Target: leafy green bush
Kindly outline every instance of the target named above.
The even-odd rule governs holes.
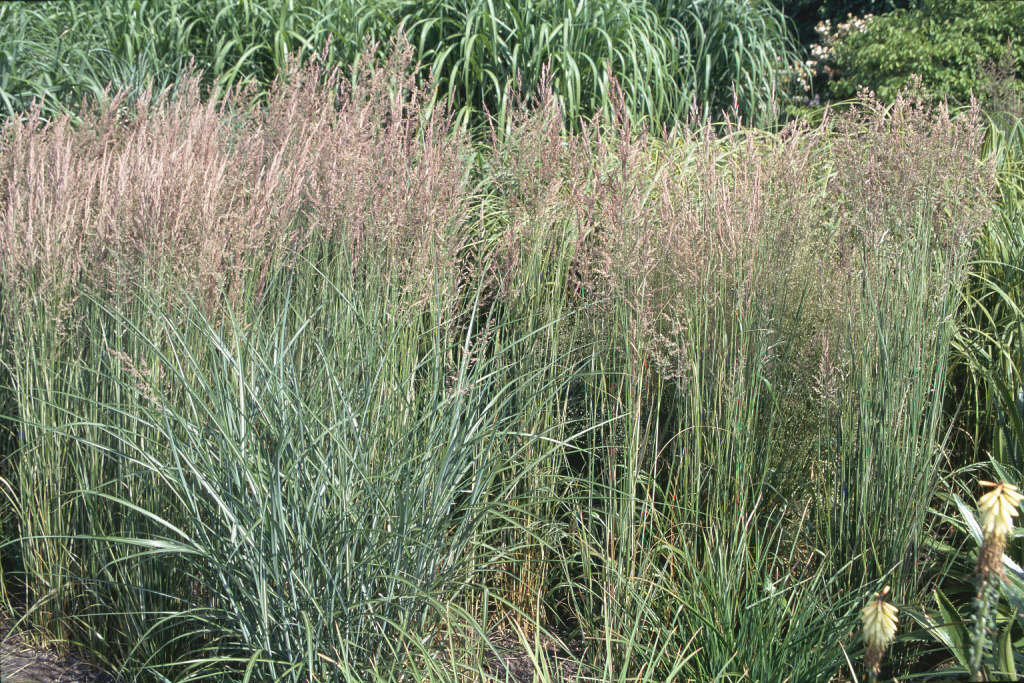
[[[851,15],[862,15],[868,13],[881,13],[915,4],[916,0],[775,0],[787,13],[798,11],[813,11],[821,18],[839,19]]]
[[[816,36],[815,27],[823,19],[836,24],[850,16],[862,16],[868,14],[878,14],[913,5],[915,0],[773,0],[773,4],[779,8],[795,25],[797,37],[801,44],[806,46],[813,42]]]
[[[984,69],[988,63],[997,63],[1008,49],[1018,68],[1024,63],[1024,2],[977,2],[973,0],[925,0],[918,8],[898,10],[872,18],[862,29],[848,32],[833,45],[835,77],[827,86],[835,99],[852,98],[861,87],[873,91],[884,101],[892,101],[913,75],[920,76],[925,94],[964,104],[985,85]]]

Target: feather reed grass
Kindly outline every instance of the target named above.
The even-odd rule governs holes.
[[[9,119],[0,146],[0,244],[4,360],[15,445],[3,467],[16,504],[7,524],[21,560],[5,566],[4,585],[20,585],[33,623],[86,648],[128,677],[192,680],[214,675],[265,680],[400,680],[404,670],[438,681],[485,678],[495,632],[517,632],[526,644],[570,634],[588,644],[579,667],[597,680],[775,679],[783,661],[794,680],[826,680],[844,667],[840,643],[858,621],[857,597],[880,575],[913,600],[924,591],[930,506],[946,461],[941,396],[968,247],[993,193],[992,167],[979,161],[979,121],[903,101],[888,109],[870,103],[771,135],[733,123],[660,137],[635,124],[624,95],[613,95],[611,112],[568,133],[561,101],[550,84],[483,148],[471,146],[446,110],[410,76],[411,48],[400,43],[353,78],[315,64],[290,72],[255,107],[243,99],[203,100],[201,79],[69,120]]]

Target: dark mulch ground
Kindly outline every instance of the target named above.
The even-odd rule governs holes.
[[[79,658],[69,654],[61,655],[52,650],[29,646],[24,639],[17,634],[10,633],[10,625],[0,617],[0,680],[4,683],[116,683],[116,679],[96,669]]]
[[[490,641],[499,655],[491,655],[487,662],[489,671],[496,681],[512,683],[530,683],[534,680],[535,666],[533,660],[524,648],[519,638],[512,636],[491,636]],[[553,641],[541,642],[541,649],[548,668],[546,672],[552,680],[570,683],[576,681],[580,673],[579,664],[584,648],[583,642],[578,640],[568,640],[563,643]]]

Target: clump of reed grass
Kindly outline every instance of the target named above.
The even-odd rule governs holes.
[[[557,589],[584,630],[615,636],[625,656],[639,646],[622,634],[673,623],[670,639],[683,650],[708,612],[729,616],[729,625],[705,637],[683,668],[693,677],[713,676],[737,657],[767,676],[781,656],[812,672],[827,664],[795,653],[797,639],[824,637],[820,619],[832,609],[832,625],[850,622],[858,610],[826,585],[835,580],[859,586],[869,572],[898,573],[922,581],[914,563],[928,528],[925,514],[942,469],[942,391],[955,299],[970,241],[992,189],[991,166],[977,162],[978,122],[911,104],[885,109],[868,102],[814,126],[797,124],[775,137],[735,126],[711,127],[659,140],[621,114],[582,129],[583,147],[547,119],[505,147],[502,187],[519,219],[495,243],[515,245],[499,306],[523,301],[524,254],[551,265],[554,252],[572,256],[572,266],[524,291],[549,293],[550,282],[578,283],[579,298],[558,298],[557,311],[580,309],[585,325],[571,330],[594,344],[582,360],[595,376],[568,392],[564,414],[577,410],[599,426],[571,446],[578,457],[567,492],[580,496],[565,542],[575,549],[560,564],[566,587]],[[770,599],[750,589],[747,600],[766,599],[757,617],[714,599],[752,586],[781,585],[786,576],[802,578],[836,599],[828,610],[804,591]],[[787,614],[787,634],[768,642],[729,636],[771,621],[772,609]],[[787,571],[774,553],[780,547],[808,555],[807,569]],[[966,194],[955,188],[954,180],[965,174],[976,185]],[[901,144],[902,156],[873,151]],[[556,251],[552,235],[568,240]],[[711,595],[705,603],[684,596]],[[879,508],[891,514],[882,525]]]
[[[515,113],[475,160],[463,136],[409,76],[407,45],[351,81],[314,65],[294,74],[255,107],[235,98],[212,106],[183,85],[132,114],[96,112],[91,127],[12,121],[4,138],[2,232],[5,343],[19,444],[11,462],[33,619],[107,651],[127,671],[204,676],[220,665],[288,679],[341,675],[395,677],[405,665],[426,669],[444,638],[480,651],[488,629],[514,624],[530,639],[545,630],[573,631],[602,647],[589,663],[607,680],[777,676],[780,661],[800,680],[832,677],[843,663],[837,643],[855,625],[865,576],[889,575],[914,595],[928,509],[943,463],[941,395],[955,299],[970,233],[990,191],[988,168],[973,163],[974,124],[921,108],[881,109],[871,104],[773,135],[734,124],[660,136],[634,123],[621,96],[608,117],[567,132],[557,97],[540,92],[541,110]],[[950,179],[969,170],[977,186],[964,193]],[[903,155],[855,151],[897,143]],[[200,663],[189,650],[212,631]],[[167,617],[148,632],[143,617],[156,611]]]
[[[68,502],[105,467],[82,455],[90,450],[54,431],[68,411],[78,410],[72,387],[108,386],[95,374],[108,346],[155,370],[162,366],[155,348],[141,355],[104,340],[96,327],[106,308],[130,310],[140,291],[187,308],[196,301],[215,319],[226,302],[256,306],[267,297],[273,273],[296,265],[299,254],[315,245],[319,262],[346,264],[349,276],[381,290],[399,292],[406,304],[393,312],[408,319],[434,301],[451,307],[460,271],[455,247],[468,204],[466,149],[440,106],[422,111],[423,94],[410,85],[407,48],[396,47],[390,60],[376,65],[367,60],[353,83],[313,64],[283,77],[262,106],[251,108],[245,99],[202,100],[198,77],[187,74],[175,89],[140,97],[126,110],[114,103],[84,112],[76,125],[69,115],[47,122],[38,110],[25,119],[7,119],[0,137],[0,268],[3,272],[3,361],[10,374],[10,393],[17,408],[19,456],[9,466],[20,500],[35,500],[18,519],[30,601],[45,595],[54,608],[38,612],[41,622],[72,608],[63,601],[75,601],[78,551],[62,539],[75,534],[87,511]]]

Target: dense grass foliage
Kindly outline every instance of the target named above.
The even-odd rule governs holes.
[[[376,40],[383,51],[401,31],[409,35],[424,77],[432,76],[441,96],[450,98],[462,121],[481,126],[491,114],[502,124],[515,93],[532,95],[546,72],[569,124],[610,107],[613,73],[635,120],[646,118],[653,126],[671,126],[692,118],[717,117],[735,108],[747,121],[772,122],[777,67],[796,61],[795,49],[781,14],[765,1],[654,3],[643,0],[572,2],[565,0],[494,1],[488,0],[380,0],[366,1],[220,0],[209,2],[114,0],[108,3],[9,3],[0,8],[0,108],[6,116],[25,111],[38,98],[46,115],[77,109],[83,97],[103,99],[105,90],[141,93],[151,81],[159,88],[172,83],[187,65],[203,73],[204,89],[218,92],[247,83],[262,91],[291,64],[325,52],[329,66],[351,66],[367,40]]]
[[[999,170],[1000,178],[996,217],[978,238],[971,275],[964,289],[962,309],[964,317],[956,342],[952,404],[960,411],[966,444],[961,449],[970,461],[988,453],[1013,470],[1024,471],[1024,397],[1019,393],[1024,384],[1024,232],[1021,228],[1024,223],[1024,119],[1009,120],[1001,117],[991,121],[986,148]]]
[[[484,2],[477,0],[439,0],[402,3],[399,10],[400,25],[417,48],[417,57],[438,81],[442,92],[460,105],[460,116],[467,117],[481,111],[494,113],[501,127],[517,93],[536,93],[541,78],[550,78],[552,88],[570,119],[607,108],[613,90],[612,74],[618,78],[631,111],[655,122],[671,123],[688,113],[692,64],[685,38],[670,29],[646,0],[602,0],[584,3],[543,0]]]
[[[789,93],[782,83],[781,74],[790,69],[799,69],[795,41],[786,17],[767,2],[739,0],[654,0],[651,4],[658,8],[659,14],[669,18],[682,30],[679,41],[688,46],[687,62],[692,70],[692,80],[683,96],[716,120],[726,117],[761,126],[777,121],[780,106],[787,101]]]
[[[323,49],[332,35],[332,57],[348,64],[359,52],[364,37],[378,24],[371,4],[355,2],[213,2],[195,3],[140,0],[117,0],[109,3],[16,3],[0,7],[0,41],[3,67],[0,71],[0,94],[6,115],[26,111],[33,99],[41,99],[43,110],[49,113],[77,108],[83,97],[100,98],[108,87],[113,92],[128,91],[138,96],[151,82],[158,89],[176,81],[184,68],[191,64],[205,73],[206,86],[224,88],[250,81],[268,84],[291,57],[308,56]]]
[[[1014,348],[1012,297],[991,286],[1002,266],[973,248],[1012,224],[1013,138],[989,141],[977,111],[957,115],[902,98],[888,108],[867,100],[816,125],[794,124],[776,135],[733,124],[657,136],[633,124],[626,89],[605,118],[567,130],[555,76],[538,91],[536,108],[505,108],[506,134],[477,149],[413,77],[415,48],[405,45],[374,66],[367,58],[348,79],[332,68],[294,68],[252,107],[246,99],[205,100],[200,76],[163,91],[50,121],[40,114],[8,119],[0,142],[0,247],[6,428],[13,439],[0,471],[5,498],[2,592],[28,623],[86,650],[130,680],[333,680],[502,680],[494,645],[511,632],[550,681],[563,677],[550,654],[574,638],[583,644],[569,654],[585,680],[776,680],[825,680],[845,674],[864,649],[854,630],[863,600],[889,582],[900,605],[923,605],[950,563],[939,544],[952,441],[943,404],[951,353],[988,349],[997,365],[973,365],[982,384]],[[1008,338],[973,337],[958,326],[966,290]],[[909,647],[893,657],[896,674],[925,671],[935,663]]]

